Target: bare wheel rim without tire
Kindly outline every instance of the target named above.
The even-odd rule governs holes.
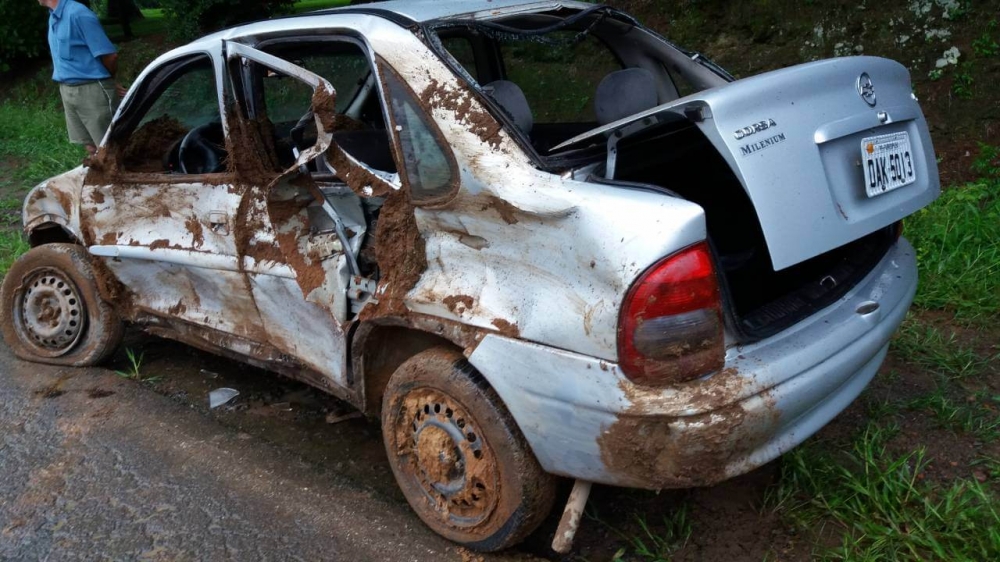
[[[78,287],[65,273],[53,268],[40,268],[26,277],[13,303],[14,324],[22,340],[40,356],[52,358],[66,355],[78,344],[86,329],[87,311]]]
[[[395,421],[396,442],[402,445],[398,453],[402,458],[400,463],[405,475],[415,483],[444,522],[458,529],[470,529],[485,522],[495,510],[499,499],[498,489],[500,476],[495,455],[471,416],[460,403],[441,391],[422,386],[407,393]]]

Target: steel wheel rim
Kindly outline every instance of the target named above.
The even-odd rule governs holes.
[[[472,528],[485,522],[496,509],[499,498],[499,472],[495,456],[474,420],[460,403],[443,393],[429,388],[419,388],[405,395],[395,428],[404,470],[407,476],[416,486],[442,520],[457,528]]]
[[[79,342],[85,332],[87,319],[86,308],[78,287],[65,273],[53,268],[43,268],[34,271],[26,277],[19,292],[14,299],[14,324],[22,340],[30,346],[33,352],[41,356],[50,358],[63,356],[71,351]]]

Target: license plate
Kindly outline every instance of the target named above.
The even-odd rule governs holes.
[[[861,149],[866,186],[866,191],[869,198],[888,192],[916,181],[916,174],[908,132],[895,133],[865,138],[861,141]]]

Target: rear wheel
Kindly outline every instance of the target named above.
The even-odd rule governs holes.
[[[100,362],[116,349],[123,336],[123,324],[114,309],[100,297],[94,272],[85,249],[75,244],[50,244],[34,248],[18,259],[4,278],[0,291],[0,329],[7,344],[18,357],[26,360],[64,366],[89,366]]]
[[[403,363],[390,379],[383,400],[382,422],[383,436],[389,460],[398,483],[411,506],[427,525],[442,536],[475,550],[490,551],[506,548],[522,540],[544,520],[552,508],[556,478],[542,470],[513,420],[494,391],[457,350],[439,347],[421,352]]]

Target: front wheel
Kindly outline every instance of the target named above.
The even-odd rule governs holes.
[[[555,477],[543,471],[514,422],[495,392],[459,352],[449,348],[437,347],[419,353],[402,364],[391,377],[383,398],[382,427],[387,454],[397,481],[412,508],[431,529],[450,540],[479,551],[496,551],[516,544],[537,528],[550,512],[555,496]]]
[[[85,249],[75,244],[48,244],[31,249],[17,260],[4,278],[0,294],[0,330],[7,344],[20,359],[63,366],[89,366],[100,362],[116,349],[123,336],[123,324],[115,310],[100,298],[95,274]]]

